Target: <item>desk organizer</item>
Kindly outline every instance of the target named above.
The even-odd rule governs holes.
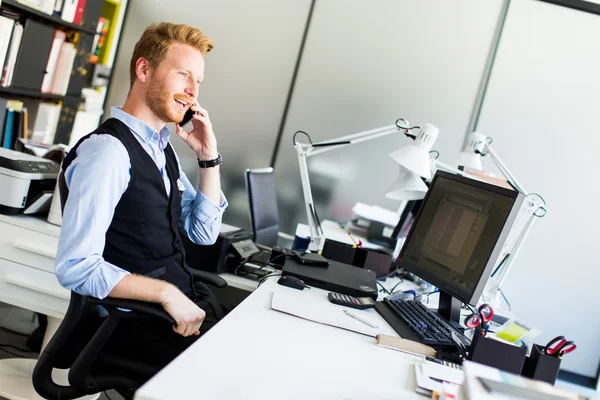
[[[388,253],[372,249],[360,248],[344,243],[326,239],[322,252],[322,254],[325,258],[343,263],[352,265],[374,271],[378,278],[385,276],[389,273],[392,261],[392,255]]]
[[[521,374],[523,376],[537,380],[543,381],[553,385],[557,378],[559,372],[561,361],[559,358],[546,354],[542,351],[543,347],[533,343],[533,345],[530,356],[525,359],[524,365]]]
[[[527,348],[516,346],[483,336],[475,335],[472,341],[471,350],[467,359],[505,371],[516,374],[521,374],[526,356]]]

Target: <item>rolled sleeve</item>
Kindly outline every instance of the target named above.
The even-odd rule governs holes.
[[[204,196],[204,194],[199,190],[194,193],[194,200],[186,205],[189,210],[181,221],[182,227],[190,239],[194,243],[202,245],[209,245],[216,242],[220,230],[223,213],[228,205],[228,203],[223,193],[221,191],[220,205],[216,205]]]

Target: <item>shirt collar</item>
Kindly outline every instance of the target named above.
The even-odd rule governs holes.
[[[132,132],[141,138],[145,142],[150,144],[153,140],[158,141],[160,149],[164,150],[170,138],[171,133],[165,125],[158,133],[152,128],[139,119],[121,110],[121,107],[117,106],[111,108],[111,117],[118,119],[126,125],[127,125]]]

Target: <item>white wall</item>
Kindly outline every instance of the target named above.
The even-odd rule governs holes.
[[[460,151],[491,45],[503,1],[389,0],[366,1],[360,0],[317,1],[275,169],[280,191],[279,204],[287,210],[283,215],[282,228],[290,232],[298,221],[306,221],[296,156],[292,143],[293,133],[299,130],[308,131],[314,142],[391,124],[399,117],[408,118],[412,124],[432,123],[441,130],[434,148],[440,150],[442,160],[452,161]],[[402,135],[393,135],[381,139],[316,156],[308,160],[313,195],[319,216],[343,221],[350,217],[352,205],[358,201],[380,205],[393,209],[400,203],[385,198],[385,193],[396,176],[397,165],[387,154],[410,141]]]
[[[516,259],[504,285],[505,292],[517,316],[543,330],[539,343],[561,334],[576,342],[579,349],[563,358],[562,368],[587,376],[595,376],[600,358],[600,292],[597,287],[600,263],[597,252],[600,221],[597,205],[600,194],[595,153],[600,149],[600,74],[600,16],[532,0],[512,0],[477,130],[494,138],[493,147],[527,191],[541,193],[548,203],[548,216],[537,221],[520,254]]]
[[[224,221],[241,226],[248,225],[248,207],[244,184],[244,169],[268,166],[282,114],[311,0],[263,0],[241,1],[237,0],[201,1],[171,0],[167,2],[159,0],[130,1],[115,67],[114,76],[106,108],[124,103],[129,87],[129,63],[133,48],[144,29],[151,23],[162,21],[189,24],[202,30],[215,44],[214,50],[206,56],[205,79],[200,89],[199,102],[209,112],[218,142],[218,148],[224,159],[221,171],[224,191],[230,202],[230,206],[224,216]],[[183,167],[192,182],[197,181],[197,166],[195,156],[183,142],[175,135],[172,141],[182,161]]]

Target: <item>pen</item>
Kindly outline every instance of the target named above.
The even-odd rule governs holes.
[[[378,328],[378,326],[370,322],[365,320],[350,312],[344,309],[345,310],[343,310],[345,314],[363,323],[373,328]]]
[[[348,233],[351,239],[354,244],[354,248],[355,247],[359,248],[362,247],[362,242],[360,241],[357,242],[352,233]]]

